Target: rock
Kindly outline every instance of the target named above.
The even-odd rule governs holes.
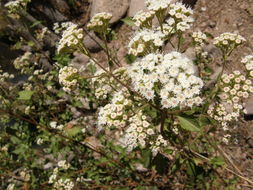
[[[102,49],[101,46],[100,46],[97,44],[99,43],[100,44],[102,44],[103,43],[101,39],[96,36],[95,33],[91,32],[91,33],[88,34],[90,35],[86,35],[83,42],[84,42],[85,45],[87,49],[91,51],[92,52],[97,52],[101,50]],[[97,41],[98,43],[97,42],[96,44]]]
[[[171,45],[172,44],[168,42],[165,46],[164,48],[164,52],[167,53],[172,52],[170,51],[175,51],[175,48]]]
[[[33,12],[39,12],[36,14],[43,15],[44,18],[49,20],[51,23],[58,22],[62,22],[68,20],[66,16],[65,16],[57,10],[51,7],[49,7],[43,4],[37,4],[39,5],[35,8],[37,9],[32,9]]]
[[[69,14],[70,8],[65,0],[49,0],[54,9],[57,10],[64,15]]]
[[[114,23],[121,19],[126,13],[128,9],[129,5],[129,0],[93,0],[91,10],[90,17],[92,17],[96,14],[102,12],[107,12],[112,14],[113,16],[110,22],[110,23]]]
[[[86,65],[89,61],[89,57],[83,54],[75,52],[74,55],[75,57],[72,59],[71,64],[74,65],[75,68],[80,69],[84,66],[86,66]]]
[[[204,48],[204,51],[208,52],[208,54],[211,58],[215,60],[216,58],[221,56],[221,52],[220,51],[215,45],[211,44],[210,44],[206,46],[204,46],[203,50]]]
[[[246,100],[245,101],[245,108],[247,112],[246,116],[247,115],[253,115],[253,96],[251,96]]]
[[[216,21],[211,21],[213,20],[209,21],[209,22],[208,24],[210,28],[215,28],[217,24]]]
[[[145,5],[145,0],[129,0],[131,1],[130,4],[128,12],[127,16],[128,15],[129,17],[133,17],[138,11],[143,10],[147,10],[146,6]]]
[[[194,60],[196,56],[195,55],[195,49],[192,47],[191,47],[187,49],[184,54],[189,58],[189,59]]]

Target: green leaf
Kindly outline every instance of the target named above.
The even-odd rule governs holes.
[[[143,163],[144,167],[147,167],[145,168],[149,167],[151,160],[151,150],[147,149],[145,149],[142,151]]]
[[[210,124],[210,122],[208,118],[204,116],[200,116],[198,119],[198,122],[200,127],[205,126]]]
[[[21,100],[30,100],[32,96],[34,93],[34,91],[26,90],[22,91],[21,91],[18,93],[19,95],[18,99]]]
[[[68,129],[64,129],[67,135],[72,137],[77,135],[77,134],[81,132],[81,128],[79,127],[75,127]]]
[[[183,129],[194,132],[199,132],[200,130],[198,124],[196,122],[195,123],[193,119],[185,118],[186,117],[177,116],[177,117],[179,120],[180,121],[180,125]]]
[[[124,23],[130,26],[135,26],[133,19],[130,17],[126,17],[123,19],[121,19]]]
[[[36,44],[32,41],[29,41],[27,44],[28,46],[32,47]]]
[[[224,159],[221,157],[215,157],[211,159],[211,162],[213,165],[220,166],[224,165],[225,163]]]
[[[135,61],[137,57],[131,54],[127,54],[125,57],[125,61],[126,59],[127,64],[131,64]]]
[[[20,139],[19,139],[15,136],[11,136],[10,140],[11,140],[12,143],[16,144],[20,143]]]
[[[66,95],[65,91],[61,90],[63,91],[59,91],[57,94],[58,97],[64,97],[62,96]]]
[[[35,27],[40,24],[42,24],[42,21],[37,21],[33,22],[33,24],[29,27],[31,28]]]

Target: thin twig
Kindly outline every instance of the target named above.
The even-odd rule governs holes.
[[[224,168],[224,169],[231,173],[232,173],[242,179],[253,185],[253,181],[252,181],[249,179],[239,174],[238,174],[232,170],[227,167]],[[190,150],[192,153],[210,162],[211,160],[208,158],[192,150]]]

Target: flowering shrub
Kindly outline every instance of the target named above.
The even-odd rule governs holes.
[[[147,12],[142,11],[132,18],[138,29],[129,43],[128,57],[133,58],[129,65],[122,66],[114,56],[107,44],[111,30],[109,28],[112,15],[108,13],[97,13],[86,26],[91,31],[97,32],[105,44],[101,44],[107,56],[106,64],[101,63],[94,58],[82,41],[85,36],[84,29],[71,22],[54,24],[54,32],[61,35],[56,50],[57,54],[54,58],[57,62],[48,71],[38,63],[36,57],[42,57],[42,53],[28,52],[13,61],[14,67],[28,78],[17,85],[11,81],[15,76],[0,70],[0,107],[1,121],[0,148],[1,154],[0,175],[3,182],[2,187],[9,190],[20,189],[57,189],[61,190],[84,189],[180,189],[177,184],[182,183],[181,189],[199,189],[236,188],[233,181],[221,179],[220,172],[231,172],[238,177],[247,179],[229,168],[231,164],[217,144],[230,142],[235,122],[239,121],[245,111],[244,102],[253,91],[252,81],[253,71],[253,56],[249,55],[241,60],[246,70],[227,73],[224,68],[228,63],[228,58],[236,48],[246,41],[241,35],[233,33],[224,33],[214,39],[213,44],[222,51],[222,70],[217,77],[214,85],[207,85],[211,78],[205,76],[200,66],[204,62],[208,62],[208,53],[203,50],[204,46],[213,40],[200,31],[192,33],[191,38],[197,56],[192,60],[181,51],[182,40],[193,22],[192,10],[180,2],[173,3],[169,0],[146,0]],[[90,62],[80,69],[71,63],[70,57],[75,51],[89,57]],[[175,49],[165,53],[163,47],[169,42]],[[159,21],[155,24],[154,19]]]

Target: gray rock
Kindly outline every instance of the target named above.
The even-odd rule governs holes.
[[[126,13],[128,9],[129,5],[129,0],[93,0],[92,3],[91,11],[90,16],[91,17],[98,13],[103,12],[107,12],[112,14],[113,16],[110,22],[110,23],[114,23],[120,20]]]
[[[164,47],[164,52],[167,53],[172,52],[170,51],[175,51],[175,48],[171,45],[172,44],[168,42]]]
[[[84,42],[84,43],[86,47],[86,48],[92,52],[97,52],[101,50],[102,49],[101,46],[98,45],[103,43],[101,39],[96,36],[95,33],[91,32],[91,33],[88,34],[90,35],[86,35],[83,42]],[[97,42],[99,43],[96,43]]]
[[[247,115],[253,115],[253,96],[251,96],[246,100],[245,101],[245,108],[247,112]]]
[[[210,44],[206,46],[204,46],[203,50],[204,48],[204,51],[208,52],[208,54],[212,59],[216,59],[216,58],[221,56],[221,52],[219,50],[215,45],[211,44]]]
[[[190,59],[193,60],[195,59],[195,49],[193,47],[189,47],[185,52],[184,54]]]
[[[143,10],[147,10],[147,9],[145,5],[145,0],[131,0],[128,12],[128,16],[131,17],[133,17],[138,11]]]
[[[78,69],[80,69],[84,66],[86,66],[89,61],[89,57],[83,54],[75,52],[74,55],[75,57],[72,59],[71,64]]]

